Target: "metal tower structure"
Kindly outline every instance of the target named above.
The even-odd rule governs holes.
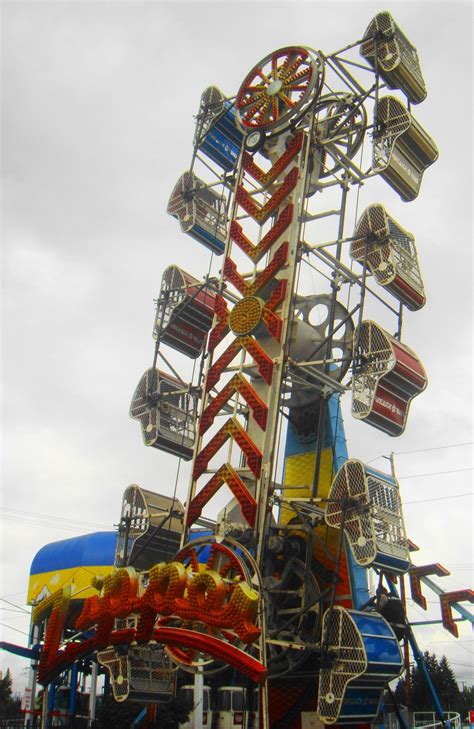
[[[234,99],[212,86],[203,92],[198,113],[191,168],[180,177],[167,206],[183,230],[223,259],[218,278],[206,278],[200,287],[180,286],[191,314],[206,291],[213,301],[214,321],[196,349],[204,353],[198,383],[180,389],[180,396],[198,393],[199,410],[186,413],[195,424],[191,482],[186,503],[182,545],[190,547],[193,529],[215,495],[226,486],[234,497],[219,514],[213,538],[233,549],[245,547],[253,565],[248,573],[260,600],[258,657],[268,671],[272,702],[278,695],[278,678],[294,675],[309,663],[320,676],[316,713],[323,723],[367,721],[375,717],[383,687],[402,670],[401,655],[392,629],[370,599],[366,576],[369,566],[392,584],[411,569],[410,543],[406,534],[397,478],[347,458],[339,397],[351,390],[353,416],[394,437],[404,432],[412,400],[427,387],[427,375],[419,358],[403,338],[403,312],[417,312],[426,300],[414,237],[375,200],[361,214],[356,207],[356,223],[348,230],[350,198],[374,176],[381,176],[405,203],[417,198],[425,170],[438,159],[436,144],[411,111],[427,97],[416,49],[386,11],[372,19],[361,41],[327,55],[306,47],[285,47],[268,54],[247,73]],[[161,341],[184,353],[192,336],[181,311],[167,317],[170,288],[163,285],[157,308],[157,350]],[[131,412],[158,442],[160,428],[153,428],[167,397],[156,403],[141,394]],[[371,671],[366,635],[378,634],[393,663]],[[272,717],[263,691],[262,726],[279,726],[283,716]],[[385,326],[366,315],[376,300]],[[209,657],[194,653],[189,667],[207,666]],[[181,331],[181,342],[169,339],[170,325]],[[183,440],[182,429],[176,425],[176,454]],[[357,46],[363,61],[353,61]],[[368,147],[372,161],[362,161]],[[314,290],[304,291],[309,277]]]
[[[425,368],[403,332],[404,315],[415,316],[426,300],[414,236],[375,199],[363,212],[358,209],[359,190],[381,177],[401,200],[409,203],[418,196],[425,170],[438,159],[437,146],[411,110],[427,96],[416,50],[387,11],[371,20],[362,39],[330,54],[301,46],[282,47],[263,58],[245,76],[234,97],[211,85],[201,95],[190,167],[179,176],[166,208],[184,232],[211,252],[211,265],[203,278],[174,264],[165,270],[156,304],[153,362],[140,379],[131,402],[130,416],[140,422],[144,443],[191,462],[191,478],[184,508],[172,494],[158,496],[132,485],[125,491],[116,560],[117,573],[98,585],[96,602],[85,602],[75,627],[85,631],[96,625],[95,636],[54,661],[51,643],[39,679],[47,683],[67,661],[100,649],[100,661],[109,669],[118,700],[134,661],[152,661],[150,642],[164,646],[173,663],[186,671],[213,676],[230,668],[260,687],[260,727],[299,729],[316,719],[323,724],[362,724],[375,720],[386,684],[401,673],[404,663],[400,642],[408,640],[409,627],[394,584],[409,574],[413,592],[421,603],[420,581],[442,566],[413,567],[396,474],[376,470],[348,455],[339,398],[352,397],[352,416],[394,438],[406,430],[411,402],[428,386]],[[441,595],[444,624],[454,633],[451,605],[472,622],[472,615],[457,603],[474,600],[473,591]],[[163,352],[166,346],[195,361],[193,381],[188,382]],[[68,611],[64,596],[36,608],[38,625],[50,611]],[[368,588],[368,569],[378,574],[379,586],[374,596]],[[126,659],[113,647],[138,643]],[[147,695],[153,700],[152,681]]]

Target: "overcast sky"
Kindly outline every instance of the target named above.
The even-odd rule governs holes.
[[[442,581],[444,589],[468,588],[472,580],[472,500],[464,495],[472,490],[472,383],[472,219],[471,2],[322,3],[313,2],[174,2],[2,2],[3,279],[2,284],[2,609],[3,639],[24,644],[29,617],[8,603],[24,608],[30,563],[43,544],[117,524],[124,487],[131,483],[168,494],[175,487],[176,459],[143,446],[138,423],[128,418],[130,400],[140,376],[152,362],[154,305],[164,268],[174,262],[201,277],[208,269],[208,252],[181,232],[176,221],[166,215],[166,204],[177,178],[190,164],[195,115],[203,88],[216,83],[228,96],[235,94],[248,71],[270,51],[291,44],[307,45],[328,53],[360,38],[375,12],[388,8],[418,50],[429,96],[413,113],[440,146],[440,160],[426,172],[419,199],[406,205],[380,180],[363,187],[359,208],[379,200],[416,239],[429,301],[423,311],[406,315],[404,339],[421,357],[430,378],[429,388],[414,402],[405,435],[395,440],[346,416],[349,454],[382,469],[388,465],[380,456],[395,450],[409,536],[420,548],[415,563],[442,562],[453,574]],[[462,624],[457,644],[443,629],[419,629],[420,646],[448,656],[460,681],[473,682],[473,647],[470,625]],[[27,662],[4,655],[1,663],[12,668],[17,688]],[[177,495],[184,501],[190,468],[182,467]],[[434,603],[429,614],[439,617]]]

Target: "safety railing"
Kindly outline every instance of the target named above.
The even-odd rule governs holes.
[[[435,727],[441,727],[442,723],[435,712],[413,712],[412,717],[412,727],[415,729],[431,729]],[[444,717],[446,724],[452,729],[461,729],[462,727],[461,718],[459,712],[449,711],[444,713]]]

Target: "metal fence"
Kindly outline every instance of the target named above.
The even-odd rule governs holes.
[[[6,718],[0,718],[0,729],[23,729],[25,724],[25,720],[23,716],[16,716],[18,717]]]
[[[412,726],[416,729],[430,729],[436,727],[441,727],[442,723],[437,716],[435,712],[414,712],[412,716]],[[444,713],[445,722],[450,724],[451,729],[461,729],[462,726],[460,714],[458,712],[450,711]]]

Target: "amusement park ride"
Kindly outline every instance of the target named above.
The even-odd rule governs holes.
[[[42,648],[37,680],[46,686],[78,661],[93,656],[109,673],[115,699],[138,697],[150,704],[172,695],[176,667],[203,680],[258,687],[258,725],[264,728],[296,728],[325,724],[369,724],[376,718],[386,685],[401,674],[411,648],[423,671],[423,662],[404,610],[406,575],[414,601],[425,607],[420,583],[433,587],[431,575],[444,573],[440,564],[414,566],[410,559],[415,546],[406,535],[397,478],[348,456],[339,398],[349,393],[353,417],[394,437],[406,429],[411,401],[428,386],[425,368],[403,333],[403,316],[415,316],[426,300],[414,237],[376,200],[357,214],[355,226],[348,226],[349,199],[374,177],[381,177],[402,201],[413,201],[419,193],[424,172],[438,157],[437,147],[412,110],[427,96],[416,50],[387,11],[373,18],[361,40],[329,55],[306,47],[285,47],[268,54],[248,72],[234,98],[210,85],[201,96],[190,168],[179,177],[166,208],[186,233],[211,252],[209,272],[203,279],[173,264],[164,271],[156,304],[154,360],[138,382],[129,413],[140,425],[145,444],[193,463],[185,507],[169,489],[165,497],[131,485],[124,493],[113,571],[95,581],[88,595],[76,600],[66,587],[35,604],[32,622]],[[474,600],[471,589],[447,594],[438,587],[444,627],[458,635],[451,608],[472,622],[472,615],[459,603]],[[194,380],[188,383],[169,362],[169,347],[194,361]],[[209,502],[229,489],[232,498],[211,520]],[[369,590],[369,572],[376,576],[377,586]],[[433,693],[435,707],[443,722],[442,708]],[[218,256],[219,274],[210,273]]]

